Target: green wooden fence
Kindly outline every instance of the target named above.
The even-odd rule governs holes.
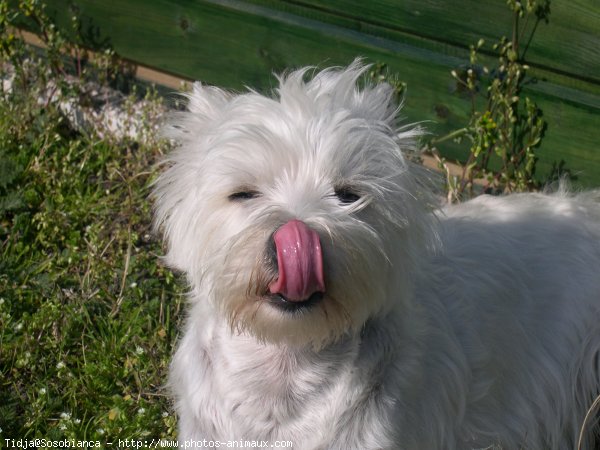
[[[246,0],[49,0],[48,10],[64,21],[74,14],[79,15],[91,41],[108,42],[124,57],[178,75],[233,89],[243,89],[245,85],[268,91],[273,85],[272,73],[303,65],[329,66],[348,63],[359,55],[370,61],[386,63],[408,86],[404,114],[407,121],[425,121],[435,135],[464,126],[468,120],[469,102],[457,94],[449,71],[468,62],[468,45],[483,37],[490,44],[511,31],[511,16],[504,0]],[[600,186],[600,2],[596,0],[554,0],[549,24],[539,26],[527,58],[538,81],[526,89],[542,108],[548,124],[546,138],[539,152],[541,172],[549,170],[553,162],[565,161],[582,186]],[[460,159],[467,153],[464,147],[449,143],[440,149],[447,157]]]

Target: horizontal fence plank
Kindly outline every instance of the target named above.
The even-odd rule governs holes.
[[[73,12],[68,5],[75,4],[76,12],[98,42],[108,42],[123,56],[156,68],[216,85],[239,90],[247,86],[268,92],[275,83],[271,72],[306,65],[325,66],[348,63],[358,56],[366,57],[368,62],[384,62],[409,86],[403,114],[408,122],[424,121],[433,134],[441,134],[466,125],[471,102],[457,95],[449,70],[466,62],[467,53],[463,48],[392,29],[387,36],[366,33],[345,25],[347,18],[323,20],[319,9],[312,16],[253,2],[245,2],[230,0],[186,2],[175,0],[106,0],[102,2],[90,0],[51,0],[49,8],[65,23]],[[587,79],[571,77],[564,73],[553,73],[527,91],[542,107],[549,125],[547,136],[539,152],[541,172],[547,172],[554,162],[567,161],[566,166],[578,175],[578,182],[583,186],[600,185],[600,153],[597,148],[600,137],[600,87]],[[447,158],[463,159],[466,153],[465,148],[451,142],[440,149]],[[347,2],[356,6],[360,2]]]
[[[507,8],[505,0],[457,0],[453,1],[427,0],[380,0],[374,1],[352,0],[249,0],[253,3],[289,11],[327,22],[338,22],[346,18],[344,25],[369,34],[381,34],[388,30],[415,36],[440,44],[439,49],[450,46],[465,48],[483,38],[490,43],[496,42],[499,36],[511,36],[512,12]],[[536,34],[527,55],[528,61],[533,65],[538,65],[579,78],[600,82],[600,60],[598,53],[600,46],[600,2],[592,0],[551,1],[550,26],[542,23],[537,27]],[[534,21],[530,20],[526,28],[528,32],[533,29]]]

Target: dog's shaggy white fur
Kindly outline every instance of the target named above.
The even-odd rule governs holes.
[[[281,77],[273,99],[250,92],[238,96],[197,84],[189,97],[189,111],[175,116],[169,135],[180,142],[155,186],[156,224],[164,230],[168,263],[186,273],[191,287],[189,316],[172,365],[171,379],[180,425],[180,440],[287,440],[297,449],[533,449],[574,449],[587,411],[600,389],[600,193],[481,197],[461,205],[436,210],[424,171],[406,161],[401,151],[413,147],[418,130],[395,127],[397,112],[389,85],[356,87],[365,68],[356,62],[347,68],[324,70],[308,80],[306,68]],[[594,448],[594,413],[585,433],[584,448]]]

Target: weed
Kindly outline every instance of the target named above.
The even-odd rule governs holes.
[[[90,84],[108,80],[117,70],[110,62],[116,57],[108,50],[101,62],[76,63],[85,51],[65,38],[44,13],[44,7],[37,0],[21,0],[15,8],[0,1],[0,49],[2,53],[0,103],[0,438],[84,439],[106,441],[117,438],[174,437],[176,421],[162,388],[175,339],[183,289],[172,273],[159,263],[160,248],[150,232],[151,208],[147,200],[150,169],[166,147],[156,136],[156,124],[146,119],[142,134],[116,136],[105,129],[83,126],[72,119],[75,112],[64,105],[91,105],[94,98]],[[35,20],[47,47],[41,54],[25,46],[12,24],[25,19]],[[152,95],[138,112],[138,117],[151,116],[161,100]],[[64,55],[76,55],[74,65]],[[139,104],[129,96],[130,105]]]
[[[479,181],[486,193],[500,193],[537,190],[544,184],[535,176],[537,157],[535,152],[542,142],[546,128],[541,109],[528,97],[523,94],[523,89],[531,80],[526,76],[529,68],[524,62],[525,55],[539,23],[548,20],[550,9],[550,0],[530,0],[524,1],[508,0],[507,4],[513,15],[512,39],[503,37],[492,48],[498,54],[497,66],[492,70],[480,64],[480,51],[486,42],[482,39],[470,47],[470,62],[468,66],[451,72],[456,82],[456,92],[471,100],[470,120],[467,125],[444,136],[432,138],[427,144],[428,149],[437,157],[440,165],[447,175],[448,201],[456,201],[472,196],[475,182]],[[465,139],[470,145],[468,158],[460,176],[451,176],[446,162],[439,154],[436,147],[451,138],[460,143]],[[529,31],[527,42],[523,46],[523,39]],[[479,106],[483,96],[483,109]],[[533,27],[528,26],[533,19]]]

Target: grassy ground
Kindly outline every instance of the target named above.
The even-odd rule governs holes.
[[[163,387],[178,324],[181,318],[182,285],[160,262],[160,246],[150,232],[151,206],[147,198],[154,164],[161,155],[163,146],[155,143],[150,146],[133,141],[100,139],[94,132],[75,131],[56,105],[50,102],[40,104],[38,97],[41,87],[47,86],[48,68],[30,60],[27,71],[17,68],[16,82],[11,91],[0,90],[0,446],[4,447],[5,439],[36,438],[63,439],[92,439],[107,442],[114,439],[174,437],[176,422]],[[32,73],[43,79],[24,79]]]

